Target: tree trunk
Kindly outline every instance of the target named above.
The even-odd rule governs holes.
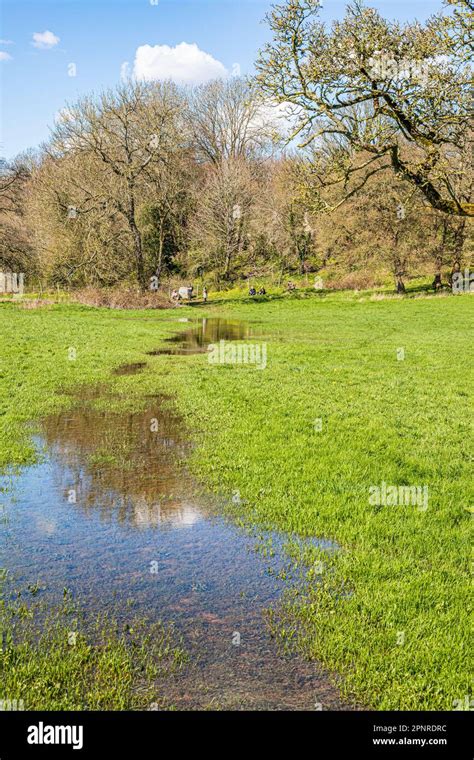
[[[300,252],[299,258],[300,262],[300,274],[303,275],[306,273],[305,270],[305,256],[304,252]]]
[[[463,257],[463,253],[466,236],[466,221],[464,218],[454,234],[454,254],[451,273],[450,276],[450,286],[452,283],[454,274],[461,271]]]
[[[447,218],[445,217],[442,222],[443,228],[442,241],[436,252],[435,259],[435,277],[431,287],[436,291],[442,288],[442,276],[443,254],[445,253],[448,243],[449,222]]]
[[[159,243],[158,252],[158,257],[155,272],[158,282],[158,286],[159,288],[161,275],[163,267],[163,261],[164,239],[164,232],[163,228],[164,226],[162,221],[160,221]]]
[[[397,292],[398,294],[402,294],[406,292],[406,289],[401,274],[397,274],[396,277],[396,286]]]
[[[228,281],[230,273],[230,268],[232,253],[230,249],[228,248],[226,252],[225,260],[225,264],[223,278],[226,281]]]
[[[404,269],[403,262],[401,258],[398,253],[399,237],[400,233],[400,229],[397,227],[394,234],[393,241],[394,253],[395,253],[393,261],[393,269],[395,276],[396,289],[398,294],[402,294],[406,292],[405,286],[403,280]]]
[[[136,267],[137,280],[141,291],[145,292],[147,288],[147,284],[146,280],[141,235],[136,223],[135,214],[135,203],[133,193],[133,188],[130,188],[130,195],[128,215],[127,217],[129,226],[133,239]]]
[[[445,249],[445,236],[443,236],[443,243],[441,249],[435,259],[435,274],[434,279],[432,285],[434,291],[440,290],[442,287],[442,256]]]

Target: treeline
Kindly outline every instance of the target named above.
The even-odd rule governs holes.
[[[22,272],[46,286],[97,287],[136,283],[142,291],[162,287],[168,278],[201,279],[217,287],[248,276],[276,273],[281,277],[322,271],[342,287],[367,287],[389,275],[400,292],[410,275],[431,273],[435,287],[442,284],[444,274],[460,269],[470,258],[472,247],[473,190],[472,159],[472,28],[465,25],[465,10],[471,9],[471,0],[448,0],[449,12],[431,18],[425,26],[388,23],[374,11],[353,2],[344,20],[328,28],[319,23],[317,0],[295,0],[276,7],[268,19],[275,38],[260,55],[254,81],[237,78],[215,81],[190,90],[165,82],[130,82],[63,108],[47,144],[0,167],[0,270]]]

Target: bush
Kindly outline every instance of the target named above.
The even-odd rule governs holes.
[[[88,287],[71,293],[71,300],[84,304],[97,307],[105,307],[117,309],[163,309],[175,307],[167,292],[163,291],[154,292],[150,291],[144,293],[134,287],[109,289]]]
[[[335,279],[329,280],[326,284],[326,288],[333,290],[366,290],[379,287],[382,283],[377,275],[371,272],[358,271],[354,271]]]

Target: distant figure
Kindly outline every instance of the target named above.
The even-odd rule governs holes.
[[[204,287],[203,290],[203,300],[206,304],[208,297],[208,292],[206,287]]]
[[[179,301],[180,296],[179,295],[178,291],[175,289],[174,289],[171,294],[171,299],[174,301]]]
[[[296,285],[291,281],[289,281],[287,285],[287,290],[289,291],[293,291],[296,289]]]
[[[251,287],[249,291],[249,296],[254,296],[258,293],[256,293],[256,289],[253,287]]]
[[[258,293],[258,295],[266,295],[266,291],[264,287],[261,287],[261,288]]]

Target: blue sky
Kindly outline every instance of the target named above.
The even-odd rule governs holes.
[[[48,137],[48,126],[62,107],[82,94],[119,83],[122,71],[132,72],[136,61],[137,70],[149,77],[165,70],[175,77],[203,78],[225,71],[230,72],[237,63],[242,74],[250,73],[258,50],[268,37],[268,31],[262,21],[272,2],[265,0],[157,0],[105,0],[3,0],[0,22],[0,88],[1,101],[0,124],[0,154],[10,158],[18,152],[36,146]],[[376,7],[388,17],[402,19],[423,19],[440,8],[442,0],[371,0],[368,4]],[[346,0],[325,0],[323,18],[330,19],[343,15]],[[121,68],[128,61],[128,68]]]

